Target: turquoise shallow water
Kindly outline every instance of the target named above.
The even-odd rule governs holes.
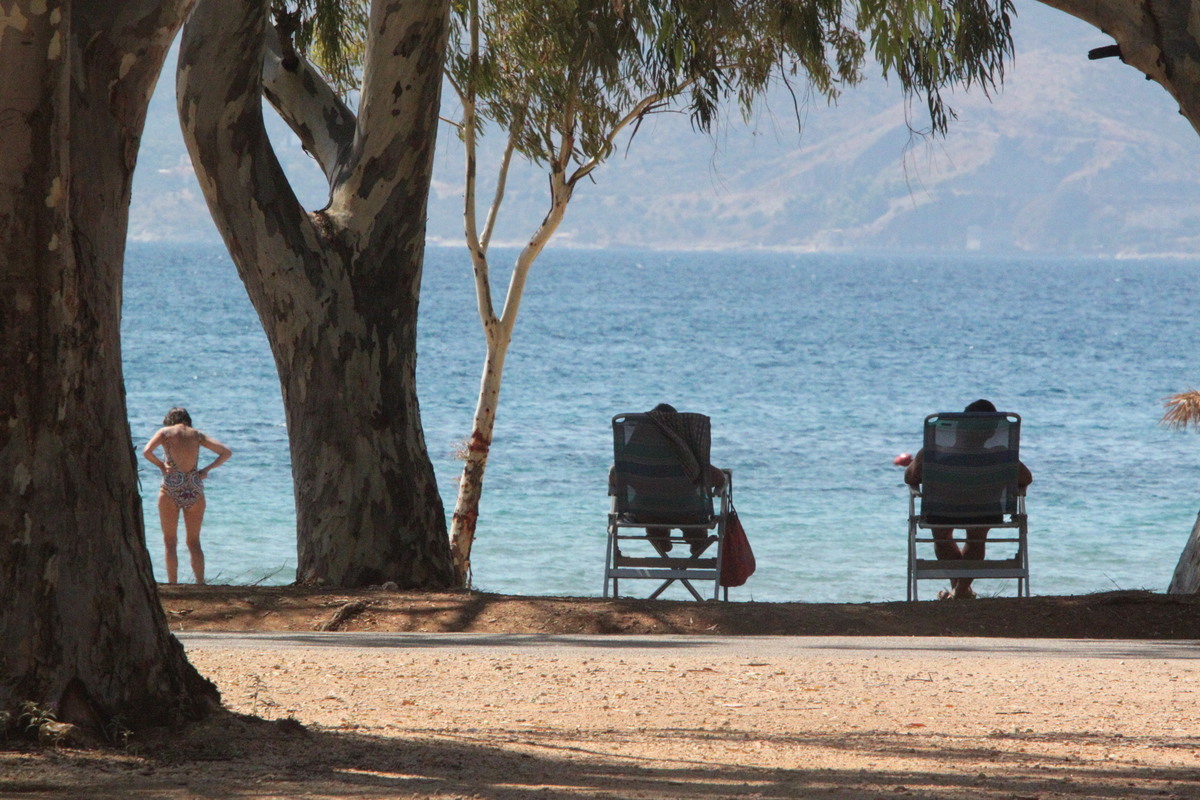
[[[878,601],[904,598],[906,492],[893,456],[917,450],[923,416],[985,397],[1023,416],[1022,456],[1036,476],[1029,497],[1033,593],[1080,593],[1118,588],[1164,590],[1200,506],[1200,437],[1159,426],[1162,397],[1200,382],[1197,262],[1026,258],[696,253],[550,250],[534,267],[509,358],[473,560],[476,588],[488,591],[554,595],[600,595],[612,415],[666,402],[713,417],[713,462],[733,469],[736,502],[758,556],[759,571],[734,598],[773,601]],[[139,450],[172,404],[187,405],[199,427],[235,448],[235,458],[213,475],[204,539],[211,582],[287,584],[295,577],[294,515],[284,419],[273,363],[255,314],[222,247],[132,244],[127,262],[123,347],[130,422]],[[447,509],[453,505],[459,465],[452,453],[469,432],[483,351],[468,263],[460,249],[430,249],[422,301],[418,377],[426,435]],[[159,579],[165,578],[154,500],[156,471],[141,471],[150,550]],[[984,593],[1011,594],[1010,582],[981,584]]]

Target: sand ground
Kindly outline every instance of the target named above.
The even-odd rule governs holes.
[[[1200,657],[1157,657],[1012,657],[954,649],[941,654],[841,653],[834,649],[806,655],[759,654],[749,639],[745,650],[722,656],[678,646],[551,652],[515,649],[307,647],[281,650],[189,646],[189,659],[219,687],[231,712],[186,734],[154,742],[132,742],[125,753],[99,754],[76,751],[0,753],[0,797],[490,798],[844,798],[872,800],[879,798],[1200,798]]]

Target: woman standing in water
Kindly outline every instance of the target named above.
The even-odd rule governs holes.
[[[177,532],[179,516],[182,510],[186,531],[186,542],[197,584],[204,584],[204,557],[200,542],[200,531],[206,506],[203,484],[210,471],[225,462],[233,453],[228,447],[192,427],[192,421],[186,409],[176,406],[167,413],[163,427],[156,432],[144,449],[143,455],[160,469],[163,475],[158,505],[165,546],[168,583],[177,583]],[[201,446],[217,453],[216,459],[202,469],[198,469]],[[166,461],[158,458],[154,451],[161,444]]]

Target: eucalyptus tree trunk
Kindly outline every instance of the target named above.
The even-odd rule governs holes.
[[[479,53],[479,8],[472,3],[470,17],[469,71],[464,81],[456,85],[463,107],[462,133],[465,157],[464,204],[464,234],[472,262],[478,310],[487,346],[478,401],[465,454],[451,526],[450,541],[456,586],[468,586],[472,577],[470,555],[476,535],[484,477],[493,436],[505,361],[528,275],[533,264],[561,224],[577,184],[600,165],[618,135],[664,98],[658,95],[647,96],[638,102],[603,135],[609,146],[571,169],[576,157],[575,149],[579,123],[578,109],[569,103],[551,129],[542,132],[549,140],[557,133],[557,149],[547,164],[549,185],[550,208],[515,261],[502,313],[497,315],[492,297],[488,253],[492,233],[503,202],[508,171],[524,124],[526,107],[514,107],[507,122],[509,137],[497,174],[495,193],[482,229],[478,225],[476,196],[478,167],[477,148],[478,128],[476,71]]]
[[[146,547],[134,454],[126,411],[119,336],[123,264],[132,174],[149,99],[167,50],[190,4],[185,0],[130,0],[119,4],[52,2],[10,4],[0,31],[0,369],[4,387],[0,394],[0,715],[14,724],[26,701],[54,711],[58,719],[96,729],[118,717],[127,728],[172,723],[199,716],[219,701],[216,689],[193,669],[169,630],[159,600]]]
[[[334,100],[304,63],[285,68],[268,46],[267,3],[238,0],[202,0],[184,29],[177,74],[177,98],[185,140],[207,202],[266,332],[280,376],[288,427],[296,499],[299,582],[354,586],[393,581],[403,588],[447,587],[452,577],[444,511],[424,441],[416,392],[416,328],[428,197],[446,37],[448,2],[373,3],[358,119]],[[300,206],[271,148],[263,125],[261,99],[265,91],[318,159],[330,180],[330,203],[324,210],[309,214]]]
[[[468,191],[467,221],[476,283],[478,308],[487,346],[478,399],[471,433],[464,457],[464,464],[451,525],[450,540],[456,586],[468,586],[471,578],[470,556],[475,537],[484,478],[494,430],[505,361],[529,270],[562,221],[574,187],[566,182],[561,171],[551,173],[551,208],[515,262],[502,314],[497,316],[491,299],[487,247],[492,222],[502,199],[502,187],[498,192],[482,243],[476,235],[473,205],[473,186]],[[468,170],[474,170],[473,136],[469,138]],[[511,151],[505,156],[505,172]]]
[[[1113,38],[1119,47],[1121,60],[1145,74],[1147,78],[1162,85],[1179,103],[1181,113],[1200,133],[1200,24],[1197,20],[1196,4],[1191,0],[1151,0],[1147,2],[1134,2],[1130,0],[1041,0],[1044,4],[1072,15],[1096,27]]]

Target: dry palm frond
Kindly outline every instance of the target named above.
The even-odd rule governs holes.
[[[1189,424],[1200,428],[1200,391],[1190,389],[1184,392],[1166,398],[1163,403],[1166,410],[1160,422],[1170,427],[1184,430]]]

